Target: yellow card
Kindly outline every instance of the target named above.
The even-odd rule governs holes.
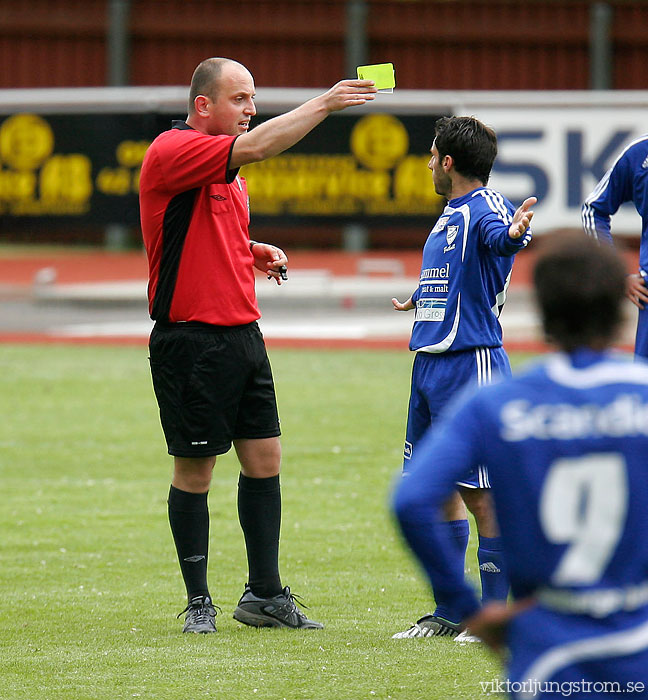
[[[380,64],[375,64],[357,67],[357,74],[359,79],[373,80],[378,91],[383,92],[393,92],[395,85],[395,73],[392,63],[384,63]]]

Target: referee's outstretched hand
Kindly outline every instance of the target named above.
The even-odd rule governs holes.
[[[516,211],[513,217],[512,223],[509,229],[509,236],[514,239],[520,238],[527,230],[533,217],[534,213],[531,209],[532,206],[537,203],[537,197],[528,197]]]
[[[326,105],[326,109],[330,112],[338,111],[351,106],[361,105],[369,101],[374,99],[377,92],[374,81],[369,80],[350,79],[341,81],[336,84],[322,96]]]
[[[277,284],[281,285],[283,279],[287,279],[286,274],[286,268],[288,259],[284,251],[274,245],[255,242],[251,249],[254,259],[254,266],[259,270],[267,275],[269,280],[274,278]]]

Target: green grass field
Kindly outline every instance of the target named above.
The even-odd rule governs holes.
[[[172,459],[166,454],[149,377],[146,348],[0,345],[0,378],[3,412],[0,424],[0,463],[3,503],[0,513],[0,699],[5,700],[115,700],[120,699],[337,700],[478,698],[485,696],[479,682],[505,677],[496,659],[478,645],[459,645],[445,639],[391,640],[391,635],[431,609],[432,600],[425,581],[397,535],[387,507],[390,486],[400,466],[412,358],[408,352],[271,351],[283,427],[283,513],[281,565],[284,582],[305,599],[312,617],[325,623],[324,631],[257,630],[239,625],[231,616],[246,579],[246,560],[234,502],[238,467],[232,454],[217,460],[210,500],[211,519],[210,588],[220,608],[217,635],[182,635],[178,614],[186,602],[165,511]],[[476,578],[475,540],[473,536],[467,562]]]

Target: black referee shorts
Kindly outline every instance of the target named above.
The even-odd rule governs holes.
[[[262,335],[256,322],[242,326],[226,327],[197,323],[162,324],[157,322],[151,334],[149,345],[152,380],[169,454],[182,457],[204,457],[226,453],[235,439],[277,437],[280,432],[273,378]]]

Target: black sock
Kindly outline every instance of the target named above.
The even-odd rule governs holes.
[[[207,567],[209,536],[209,514],[207,500],[208,493],[200,494],[190,493],[177,489],[172,485],[169,492],[168,505],[169,520],[189,600],[200,595],[209,595],[207,583]]]
[[[246,544],[249,572],[248,583],[253,593],[260,597],[271,597],[280,593],[282,589],[278,566],[279,542],[281,515],[281,496],[279,476],[258,479],[250,478],[240,474],[238,488],[238,513]]]

